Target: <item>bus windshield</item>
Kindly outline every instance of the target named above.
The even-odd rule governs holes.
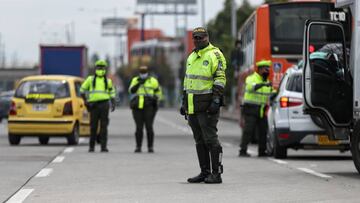
[[[348,23],[347,23],[350,18],[350,14],[346,11],[342,9],[335,9],[333,3],[313,3],[309,2],[305,3],[304,2],[300,3],[276,4],[270,5],[270,22],[271,50],[273,55],[279,54],[280,55],[289,54],[298,55],[302,54],[302,44],[303,40],[304,28],[305,21],[309,19],[324,20],[335,20],[340,22],[344,24],[346,29],[346,25],[349,29]],[[317,37],[321,39],[322,35]]]

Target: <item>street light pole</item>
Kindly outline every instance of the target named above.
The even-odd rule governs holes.
[[[236,11],[237,7],[236,9],[236,4],[235,0],[232,0],[231,3],[232,4],[231,7],[231,31],[233,39],[236,39],[237,27],[237,18]]]
[[[201,7],[202,12],[201,10],[202,13],[202,26],[205,27],[205,0],[202,0]]]

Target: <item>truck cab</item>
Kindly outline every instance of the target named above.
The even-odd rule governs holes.
[[[360,67],[358,67],[360,58],[360,40],[359,32],[360,28],[359,18],[360,10],[360,2],[356,1],[346,1],[342,0],[336,2],[338,6],[350,8],[353,16],[354,23],[351,40],[346,37],[348,33],[345,33],[343,26],[340,23],[331,21],[309,20],[305,23],[303,51],[304,68],[303,71],[303,80],[304,112],[319,117],[324,125],[330,140],[350,140],[352,156],[356,168],[360,174]],[[314,51],[324,52],[328,56],[326,59],[317,59],[311,60],[309,56]]]

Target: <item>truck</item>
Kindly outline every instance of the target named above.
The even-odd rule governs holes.
[[[356,0],[337,0],[335,2],[337,7],[347,8],[351,11],[353,18],[353,23],[351,35],[351,40],[347,40],[344,27],[338,22],[319,20],[309,20],[305,23],[303,47],[303,58],[304,62],[303,75],[304,112],[313,115],[318,116],[321,120],[326,130],[330,140],[350,140],[350,144],[353,162],[358,172],[360,173],[360,15],[360,2]],[[327,46],[331,48],[327,48],[327,58],[323,60],[321,59],[311,60],[310,57],[311,52],[320,50]],[[342,13],[335,13],[336,17],[341,17]]]
[[[62,45],[40,45],[40,74],[59,75],[70,75],[74,76],[83,77],[87,76],[88,72],[87,59],[87,47],[83,45],[76,46]]]

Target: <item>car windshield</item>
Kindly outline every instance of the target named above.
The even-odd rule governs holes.
[[[70,93],[68,84],[66,81],[56,80],[33,80],[29,81],[26,81],[20,84],[20,85],[16,91],[15,96],[16,97],[20,98],[24,98],[28,96],[29,95],[35,94],[44,95],[50,95],[50,97],[55,98],[63,98],[70,97]]]

